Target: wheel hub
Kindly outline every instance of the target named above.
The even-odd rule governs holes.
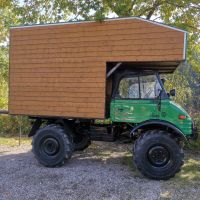
[[[47,138],[47,140],[46,138],[42,144],[41,143],[41,147],[43,151],[43,152],[49,156],[54,156],[57,152],[58,154],[59,149],[59,145],[56,139],[52,138]]]
[[[151,147],[149,150],[147,155],[150,162],[154,167],[162,167],[164,166],[169,162],[170,158],[170,154],[167,148],[163,146],[159,145],[158,145]]]

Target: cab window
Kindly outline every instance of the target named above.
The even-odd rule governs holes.
[[[120,98],[124,98],[133,99],[139,98],[139,81],[138,77],[130,77],[128,78],[124,78],[120,81],[119,85],[118,94]]]
[[[157,78],[156,75],[149,75],[147,76],[141,76],[139,77],[140,81],[140,90],[141,98],[144,99],[153,99],[158,97],[161,91],[161,88],[160,83],[159,83]]]

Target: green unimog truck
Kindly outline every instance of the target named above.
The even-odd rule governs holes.
[[[196,137],[197,133],[194,128],[193,121],[186,111],[172,100],[176,90],[172,90],[168,93],[165,89],[164,80],[160,76],[167,73],[173,73],[177,67],[186,61],[186,46],[187,32],[183,30],[137,17],[110,19],[102,22],[75,22],[11,27],[10,34],[10,57],[9,108],[8,113],[12,115],[25,115],[29,117],[33,124],[29,137],[33,137],[33,152],[40,163],[48,167],[55,167],[64,164],[65,160],[70,159],[74,151],[83,150],[88,147],[93,140],[112,142],[126,138],[133,143],[133,157],[135,164],[140,172],[147,177],[154,179],[169,179],[179,172],[184,161],[184,156],[182,148],[183,142]],[[107,123],[100,123],[103,119]]]

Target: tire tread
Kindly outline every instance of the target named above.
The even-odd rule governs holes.
[[[71,141],[70,140],[70,136],[67,134],[65,132],[64,127],[63,129],[60,125],[54,124],[50,124],[43,128],[39,129],[35,135],[33,136],[32,145],[32,151],[34,154],[36,158],[39,162],[41,164],[47,167],[55,167],[62,166],[65,162],[65,160],[70,159],[73,153],[73,145]],[[37,153],[37,151],[34,147],[35,142],[37,142],[37,136],[42,133],[41,132],[46,130],[50,130],[50,129],[55,132],[62,138],[63,138],[64,146],[64,151],[65,155],[61,161],[55,164],[52,164],[50,165],[46,163],[42,160],[40,158]]]
[[[134,161],[137,168],[143,175],[149,178],[157,180],[167,180],[175,176],[176,173],[180,172],[181,168],[184,163],[184,154],[182,149],[180,147],[180,151],[176,153],[180,159],[179,165],[176,168],[176,170],[170,173],[166,176],[159,176],[151,175],[147,172],[144,169],[141,162],[140,163],[140,158],[138,157],[137,152],[141,152],[144,144],[151,138],[154,137],[160,137],[160,136],[164,137],[168,137],[173,140],[174,140],[172,136],[172,135],[165,131],[159,130],[150,130],[148,131],[147,131],[138,138],[135,145],[134,144],[133,150],[135,155],[134,157]]]

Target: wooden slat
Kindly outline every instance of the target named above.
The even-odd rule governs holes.
[[[21,105],[19,106],[15,105],[15,109],[20,109],[30,111],[41,111],[39,110],[43,111],[64,112],[67,114],[71,112],[75,113],[78,112],[76,113],[81,113],[81,112],[86,114],[86,113],[90,114],[88,113],[95,113],[102,114],[102,109],[92,108],[81,108],[67,107],[67,108],[52,106],[47,106],[49,107],[40,105],[35,106],[29,105]],[[11,109],[12,111],[12,106]]]
[[[84,98],[78,98],[64,97],[61,99],[54,97],[48,97],[44,98],[44,97],[39,99],[38,97],[28,97],[10,96],[11,100],[13,100],[16,102],[12,105],[18,106],[27,105],[38,106],[36,105],[45,106],[49,105],[47,106],[62,107],[83,107],[94,108],[92,107],[100,108],[104,107],[104,99],[102,102],[102,99],[98,98],[90,98],[89,96]],[[96,106],[93,105],[96,104]],[[84,104],[85,106],[82,105]]]
[[[43,40],[50,39],[48,40],[55,39],[65,39],[74,38],[78,38],[98,37],[104,35],[104,36],[108,36],[131,35],[129,34],[137,36],[140,34],[146,35],[153,34],[155,35],[159,33],[168,34],[174,33],[173,32],[173,30],[167,30],[162,27],[156,28],[158,29],[152,28],[148,28],[144,27],[139,29],[128,27],[130,28],[124,29],[119,29],[109,30],[109,28],[106,32],[105,30],[96,32],[98,31],[87,32],[89,31],[79,32],[78,31],[70,32],[65,30],[59,33],[55,33],[49,32],[45,34],[40,34],[34,35],[31,33],[28,35],[21,37],[23,36],[16,36],[14,37],[15,41],[24,41]]]
[[[82,112],[89,113],[94,112],[103,113],[105,104],[104,103],[94,102],[95,106],[91,105],[92,106],[86,106],[84,103],[84,101],[80,106],[72,104],[72,102],[64,102],[66,103],[61,102],[57,102],[53,104],[52,103],[44,102],[36,102],[34,101],[30,102],[24,101],[24,103],[17,102],[11,106],[10,105],[10,109],[12,109],[16,108],[16,109],[21,107],[22,110],[24,110],[24,108],[28,108],[28,107],[33,110],[37,110],[41,109],[43,110],[47,110],[50,108],[52,108],[52,110],[63,111],[67,112],[66,113],[71,111],[76,112],[80,112],[78,111],[82,110]],[[98,107],[96,106],[98,103]],[[65,106],[66,105],[68,106]],[[70,105],[72,106],[69,106]]]
[[[113,30],[121,30],[133,28],[136,29],[151,29],[151,28],[155,29],[155,25],[148,23],[135,20],[125,20],[127,21],[119,22],[121,21],[115,22],[104,22],[100,24],[98,23],[77,24],[68,24],[52,26],[48,26],[44,27],[40,26],[35,27],[31,27],[23,29],[23,32],[21,32],[20,28],[16,29],[11,29],[11,33],[14,33],[16,37],[17,36],[27,36],[31,34],[32,35],[47,34],[51,33],[55,34],[57,33],[61,33],[64,31],[67,33],[86,32],[95,32]],[[161,26],[157,26],[157,28],[164,29],[165,31],[171,29],[165,29],[167,28]]]
[[[13,87],[15,91],[16,90],[20,90],[20,88],[26,88],[30,90],[36,89],[34,90],[39,91],[41,90],[39,89],[50,87],[52,88],[52,92],[54,90],[60,89],[58,88],[63,88],[63,91],[71,91],[71,89],[76,89],[77,87],[77,91],[84,92],[88,93],[87,92],[87,90],[90,91],[101,91],[101,93],[104,88],[105,90],[105,84],[104,82],[100,83],[65,83],[43,82],[20,82],[13,84],[12,82],[10,85],[11,89],[10,90],[11,92]]]
[[[54,43],[39,44],[25,45],[15,45],[15,43],[12,43],[10,47],[11,47],[11,51],[14,50],[24,50],[25,53],[26,51],[27,50],[36,49],[34,50],[42,49],[48,49],[59,48],[57,49],[64,48],[75,48],[88,47],[86,48],[93,47],[103,47],[108,46],[106,47],[113,46],[136,46],[134,45],[141,46],[149,46],[157,44],[165,45],[170,44],[176,44],[178,45],[183,44],[183,37],[177,37],[173,36],[173,37],[160,38],[150,39],[152,40],[146,39],[144,38],[143,40],[135,39],[131,39],[115,40],[111,39],[111,40],[98,41],[84,42],[85,41],[81,42],[78,41],[74,42],[68,41],[70,42]]]
[[[90,92],[89,96],[88,93],[89,92],[78,92],[74,91],[69,93],[68,92],[64,92],[61,94],[60,95],[60,91],[55,91],[51,92],[47,91],[40,91],[33,89],[32,89],[30,93],[29,90],[21,91],[16,91],[12,92],[12,98],[20,96],[21,97],[32,97],[30,98],[39,97],[53,97],[58,96],[62,98],[63,97],[82,98],[82,97],[102,98],[102,92],[94,91],[96,92]]]
[[[69,73],[51,72],[52,73],[45,72],[41,73],[36,71],[31,73],[29,72],[24,72],[18,71],[18,73],[13,73],[13,77],[16,78],[21,78],[23,82],[23,78],[29,78],[30,82],[32,77],[33,79],[38,81],[38,78],[42,79],[46,78],[50,78],[53,81],[57,79],[58,79],[62,82],[67,82],[65,81],[72,78],[76,83],[76,79],[73,78],[76,78],[83,78],[83,81],[86,78],[97,78],[98,81],[98,78],[101,78],[101,80],[105,78],[105,75],[102,73],[96,73],[98,72],[91,73],[93,72],[87,73],[83,72],[79,73],[73,73],[75,72]]]
[[[101,72],[105,71],[106,67],[106,63],[102,62],[103,61],[99,62],[94,61],[92,62],[88,62],[84,61],[80,62],[79,61],[78,59],[77,61],[72,63],[73,62],[64,62],[60,63],[56,62],[47,63],[49,62],[43,63],[33,63],[35,64],[29,63],[18,63],[11,66],[13,67],[9,69],[11,70],[17,68],[24,68],[19,70],[28,69],[33,69],[37,70],[39,68],[49,68],[49,70],[57,69],[62,70],[69,70],[69,69],[73,71],[77,69],[75,68],[82,68],[84,71],[87,68],[92,68],[91,70],[96,68],[100,70],[101,70]]]
[[[11,82],[18,83],[50,83],[58,83],[70,85],[68,84],[73,83],[79,83],[79,86],[82,83],[103,83],[104,85],[104,77],[102,78],[96,78],[98,77],[92,78],[70,78],[72,77],[64,78],[54,78],[46,77],[48,78],[42,77],[38,78],[34,77],[24,78],[16,78],[11,76],[10,79]]]
[[[101,61],[105,60],[108,62],[114,62],[127,61],[131,62],[140,61],[138,62],[147,61],[170,61],[183,60],[183,56],[180,52],[180,54],[171,54],[169,51],[169,54],[162,54],[162,51],[159,52],[163,55],[152,55],[152,53],[149,54],[151,55],[125,55],[122,57],[121,57],[118,55],[103,57],[95,57],[97,56],[88,57],[70,58],[44,58],[38,59],[34,58],[30,59],[18,59],[12,60],[11,59],[10,64],[14,65],[17,64],[36,64],[55,63],[67,63],[82,62],[86,62],[88,59],[88,62],[92,62],[97,60]],[[105,67],[105,63],[104,66],[102,67]]]
[[[15,85],[10,85],[10,94],[12,94],[14,92],[33,92],[31,91],[38,92],[45,92],[45,91],[54,93],[54,91],[59,91],[61,96],[62,96],[63,93],[69,93],[73,92],[82,93],[88,93],[88,97],[90,94],[90,93],[94,93],[95,95],[96,91],[98,94],[99,92],[103,95],[105,91],[105,86],[101,87],[97,84],[93,85],[94,84],[90,84],[82,86],[82,83],[78,88],[77,84],[75,85],[70,84],[70,87],[69,85],[65,85],[61,87],[59,84],[58,86],[49,84],[42,83],[44,84],[32,85],[31,83],[29,87],[29,84],[21,84],[21,87],[19,84],[18,86],[14,84]]]
[[[162,50],[160,49],[156,50],[158,49],[144,50],[136,50],[130,51],[132,50],[127,51],[123,50],[124,49],[117,51],[98,51],[90,52],[84,51],[86,52],[81,52],[75,53],[77,52],[69,53],[51,53],[31,54],[21,54],[19,55],[11,54],[13,61],[23,59],[23,60],[28,59],[38,59],[39,62],[42,59],[47,59],[52,58],[50,59],[57,58],[83,58],[102,57],[102,59],[105,59],[109,57],[124,56],[133,56],[131,55],[137,56],[141,56],[150,55],[155,56],[160,55],[158,56],[167,55],[173,55],[173,54],[177,55],[181,54],[182,50],[182,48],[172,48],[169,53],[169,49]]]
[[[20,115],[37,116],[43,116],[47,117],[52,116],[57,117],[55,116],[62,117],[67,117],[71,118],[75,117],[84,118],[98,118],[102,119],[104,118],[104,114],[103,112],[99,113],[93,112],[89,113],[79,112],[69,112],[63,111],[51,110],[51,106],[50,108],[45,110],[43,109],[35,109],[33,110],[30,108],[25,107],[24,110],[20,107],[9,108],[9,114],[16,115]]]
[[[53,73],[57,74],[57,73],[65,75],[65,74],[69,74],[71,71],[73,74],[77,74],[81,73],[81,75],[84,74],[88,74],[90,71],[90,75],[92,73],[97,74],[97,73],[101,74],[105,72],[105,69],[102,67],[95,67],[97,66],[91,67],[85,67],[82,65],[84,67],[65,67],[66,66],[68,66],[65,64],[64,67],[57,67],[54,63],[54,66],[52,63],[52,67],[47,67],[49,66],[48,64],[40,65],[39,66],[35,64],[29,64],[29,67],[25,67],[28,65],[23,65],[19,64],[21,65],[15,65],[15,67],[9,70],[16,75],[17,74],[25,73],[32,74],[34,76],[39,73],[40,74],[43,76],[45,75],[43,74],[48,74]]]
[[[81,113],[88,114],[95,113],[101,115],[103,114],[102,109],[92,108],[77,108],[69,107],[65,109],[62,107],[54,107],[48,106],[48,110],[46,106],[43,106],[37,105],[37,107],[29,106],[21,105],[23,106],[15,106],[15,108],[14,109],[30,111],[35,111],[37,112],[41,110],[41,111],[45,111],[62,112],[66,114],[66,115],[70,115],[72,114],[68,114],[73,112],[74,114],[76,113],[80,114]],[[52,116],[54,115],[49,115]],[[12,108],[11,109],[12,111]]]
[[[52,43],[53,44],[67,42],[93,42],[102,41],[106,41],[113,40],[111,41],[124,40],[134,40],[151,39],[155,39],[159,38],[160,39],[164,38],[169,37],[177,38],[182,36],[181,32],[176,35],[174,35],[174,33],[170,31],[171,32],[160,33],[142,34],[132,34],[126,35],[120,34],[122,35],[116,35],[114,38],[111,34],[111,36],[103,35],[97,37],[93,36],[95,37],[76,37],[72,38],[66,37],[68,38],[62,38],[62,37],[59,39],[55,38],[51,39],[44,39],[32,40],[28,40],[16,41],[14,38],[13,41],[15,44],[16,45],[28,45]]]
[[[63,55],[60,53],[69,53],[94,52],[99,51],[97,52],[122,51],[139,51],[144,50],[142,51],[149,50],[163,50],[163,44],[157,43],[153,44],[155,45],[149,44],[142,45],[140,46],[136,46],[120,45],[104,46],[106,45],[101,46],[97,45],[99,46],[87,47],[88,48],[83,47],[80,47],[80,46],[76,48],[75,47],[55,48],[34,49],[28,49],[26,50],[22,49],[18,49],[17,52],[15,48],[13,48],[10,52],[12,56],[24,55],[47,54],[58,54],[56,53]],[[172,43],[169,43],[165,44],[165,50],[178,49],[183,49],[183,43],[177,44]]]

